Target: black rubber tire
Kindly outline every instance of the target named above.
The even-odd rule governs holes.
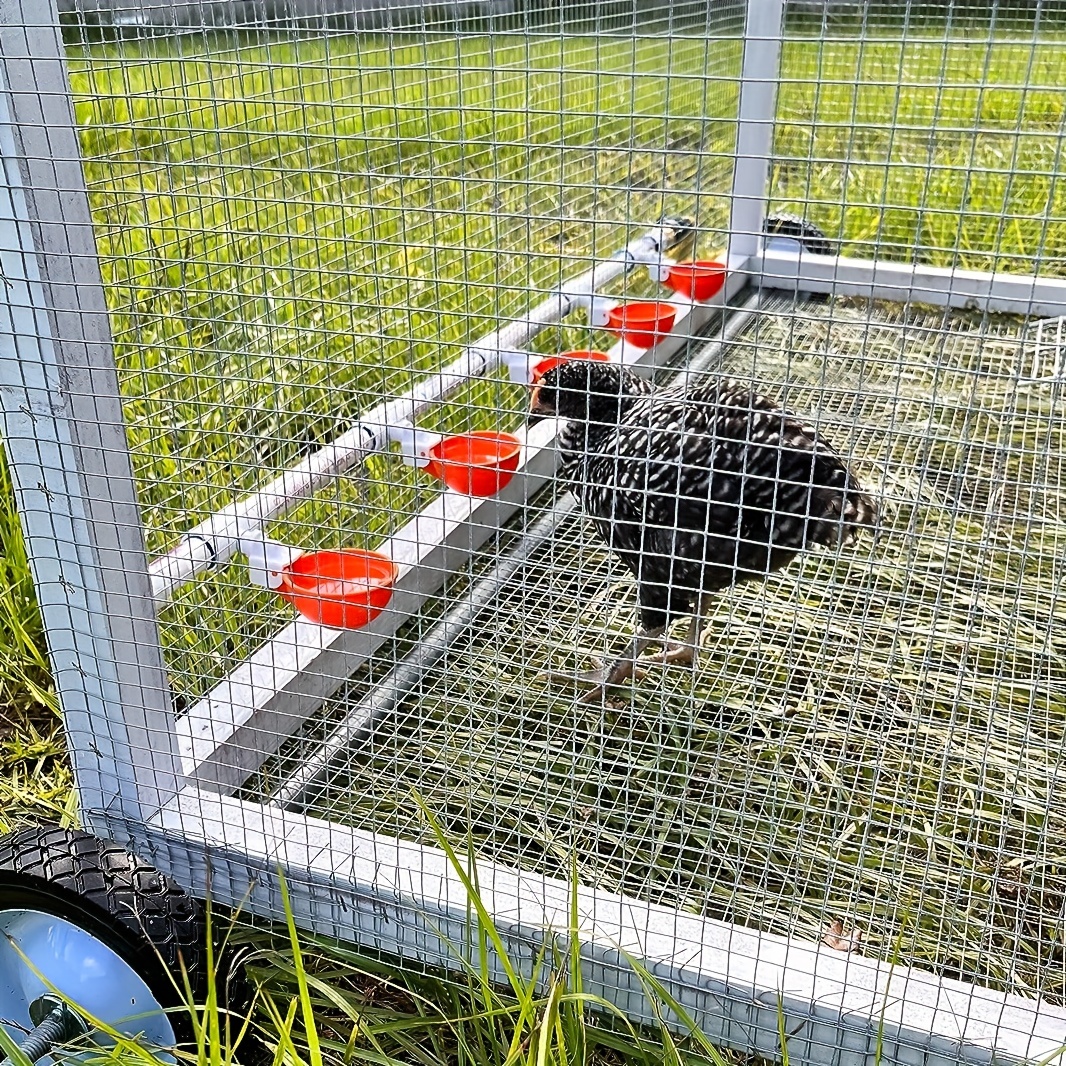
[[[166,1010],[179,1044],[189,1045],[195,1036],[191,1019],[185,1007],[183,967],[196,1004],[203,1004],[208,987],[207,956],[207,928],[202,905],[173,879],[116,844],[80,831],[51,826],[21,830],[0,838],[0,909],[32,909],[67,920],[109,947],[143,979],[158,1003]],[[220,1008],[243,1018],[252,1000],[239,956],[220,945],[215,957],[217,997]],[[248,1065],[255,1054],[238,1056]]]
[[[836,251],[835,246],[826,233],[815,225],[802,217],[786,213],[776,213],[767,216],[764,221],[763,230],[767,235],[791,238],[797,240],[804,249],[812,254],[831,255]]]

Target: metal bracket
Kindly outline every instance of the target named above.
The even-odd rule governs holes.
[[[667,280],[670,267],[676,265],[676,260],[666,255],[660,250],[654,251],[648,248],[646,244],[642,246],[639,242],[634,242],[626,250],[627,260],[635,264],[645,265],[652,281],[661,284]]]

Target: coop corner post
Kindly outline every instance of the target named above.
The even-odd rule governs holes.
[[[746,11],[729,229],[727,260],[730,271],[744,270],[750,259],[759,253],[769,190],[769,171],[776,106],[776,93],[783,27],[784,0],[748,0]]]
[[[92,827],[112,818],[141,825],[176,793],[180,785],[173,714],[162,660],[94,236],[82,170],[55,0],[0,0],[0,151],[5,179],[0,190],[0,260],[5,296],[0,314],[0,411],[3,441],[12,475],[76,777],[83,819]]]

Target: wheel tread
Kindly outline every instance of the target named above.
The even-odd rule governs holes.
[[[138,940],[144,940],[158,951],[167,972],[179,979],[183,969],[190,975],[201,975],[205,927],[200,907],[173,879],[133,856],[116,843],[102,841],[83,831],[55,827],[19,831],[0,840],[0,868],[47,884],[96,906]]]
[[[43,909],[62,915],[70,907],[103,938],[122,942],[119,954],[149,983],[160,1004],[182,1006],[187,979],[195,1004],[204,1004],[212,976],[216,981],[217,1003],[239,1026],[253,1003],[252,989],[244,970],[244,952],[221,943],[215,946],[213,975],[207,972],[207,925],[202,905],[171,877],[113,842],[101,840],[86,832],[54,826],[25,829],[0,838],[0,909],[4,909],[5,878],[9,891],[32,885],[34,897],[44,901]],[[236,1058],[246,1066],[268,1066],[273,1057],[254,1031],[243,1038]],[[190,1016],[182,1009],[170,1015],[181,1044],[193,1040]]]

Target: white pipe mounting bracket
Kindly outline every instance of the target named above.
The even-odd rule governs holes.
[[[569,301],[570,309],[579,308],[587,309],[589,325],[594,328],[604,328],[608,322],[608,312],[620,302],[615,299],[597,294],[588,290],[582,283],[580,286],[562,286],[559,291]]]
[[[248,559],[250,581],[255,585],[273,590],[279,588],[282,582],[281,574],[296,558],[305,553],[301,550],[273,540],[263,535],[242,537],[238,539],[238,546]]]
[[[428,451],[442,439],[442,435],[428,432],[417,428],[408,421],[402,420],[386,427],[386,440],[400,444],[400,456],[405,465],[421,468],[428,466],[431,460]]]

